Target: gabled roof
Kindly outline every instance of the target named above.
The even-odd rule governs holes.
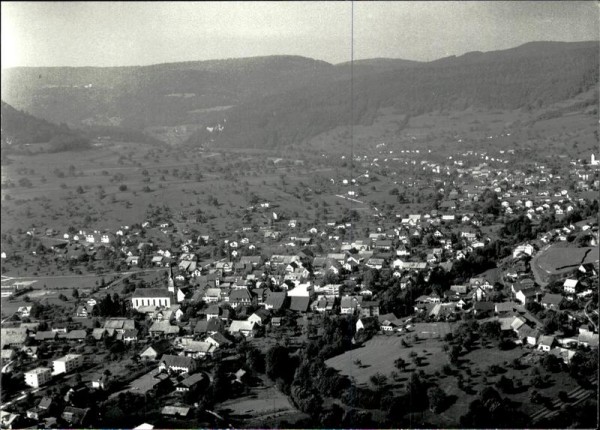
[[[267,291],[267,296],[264,302],[267,305],[272,306],[274,310],[277,310],[282,308],[286,298],[286,293],[284,292],[273,292],[269,291],[268,293]]]
[[[132,300],[134,298],[171,298],[171,293],[167,289],[163,288],[136,288],[132,296]]]
[[[87,334],[86,330],[74,330],[68,333],[67,332],[66,338],[72,340],[81,340],[86,338]]]
[[[193,367],[195,363],[194,359],[188,357],[176,355],[164,354],[160,361],[168,367]]]
[[[305,312],[308,310],[310,299],[309,297],[299,296],[294,296],[292,297],[291,298],[290,309],[294,311]]]
[[[248,321],[237,320],[233,320],[228,330],[231,333],[237,333],[241,331],[251,331],[255,328],[256,324],[256,323]]]
[[[178,334],[180,330],[180,327],[176,325],[171,325],[169,321],[162,320],[164,321],[158,321],[153,323],[151,327],[149,328],[149,332],[162,332],[165,334]]]
[[[555,338],[554,336],[548,336],[544,335],[540,337],[538,344],[541,345],[550,347],[554,344]]]
[[[552,294],[548,293],[543,296],[540,303],[544,304],[557,306],[560,304],[563,299],[562,295],[558,294]]]
[[[236,289],[232,290],[229,296],[229,298],[230,302],[243,301],[251,301],[252,297],[250,291],[246,288],[242,288],[240,289]]]

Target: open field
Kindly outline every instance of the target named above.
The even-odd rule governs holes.
[[[326,361],[327,365],[350,377],[359,385],[368,384],[370,377],[377,373],[389,376],[395,370],[394,361],[398,358],[403,358],[407,364],[406,371],[412,371],[417,369],[427,372],[432,372],[440,368],[447,360],[442,350],[443,343],[438,339],[430,339],[413,342],[409,340],[409,336],[382,335],[377,336],[365,343],[362,347],[348,351],[341,355],[332,358]],[[418,367],[411,362],[410,352],[416,352],[422,360]],[[403,347],[401,342],[403,338],[409,341],[410,347]]]
[[[229,400],[221,404],[217,411],[218,413],[225,414],[235,422],[243,422],[245,427],[262,426],[277,426],[278,423],[284,420],[292,423],[307,416],[295,408],[284,394],[278,391],[274,386],[268,387],[253,388],[251,394],[238,398]]]
[[[434,381],[450,397],[450,403],[446,409],[437,414],[427,411],[415,414],[414,420],[428,423],[435,427],[453,427],[468,409],[471,402],[476,399],[480,390],[488,386],[497,389],[503,397],[507,397],[518,404],[525,414],[535,414],[542,406],[531,403],[530,398],[532,390],[537,390],[541,395],[551,399],[557,399],[559,391],[574,392],[580,397],[588,395],[593,397],[594,393],[581,388],[565,371],[554,373],[541,369],[542,376],[546,378],[546,384],[540,387],[532,387],[533,369],[538,366],[543,353],[527,348],[516,347],[508,350],[501,350],[494,346],[483,347],[478,343],[471,351],[461,355],[458,367],[452,366],[452,374],[447,374],[442,371],[442,367],[449,362],[443,347],[444,342],[437,337],[426,338],[427,333],[435,332],[433,324],[419,324],[417,332],[421,340],[414,341],[411,334],[399,336],[392,336],[379,335],[370,340],[363,346],[327,360],[326,364],[351,378],[359,385],[370,385],[369,378],[376,373],[384,374],[392,385],[388,388],[395,390],[402,388],[412,372],[422,370],[430,381]],[[515,383],[515,389],[508,394],[498,388],[498,381],[503,375]],[[393,361],[400,357],[406,361],[406,367],[404,371],[397,369]],[[422,360],[417,366],[413,361],[411,355],[413,351]],[[512,363],[515,359],[519,359],[522,367],[515,369]],[[459,388],[458,375],[462,374],[464,389]],[[495,373],[489,368],[494,365],[499,366],[499,372]],[[449,329],[449,325],[436,330],[443,333]],[[408,347],[401,345],[403,337],[408,343]],[[391,374],[393,370],[398,375],[394,378]]]

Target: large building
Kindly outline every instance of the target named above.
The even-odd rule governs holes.
[[[144,306],[166,307],[170,307],[172,302],[172,294],[167,289],[161,288],[145,288],[141,289],[137,288],[132,296],[132,304],[134,309]]]
[[[76,354],[68,354],[60,358],[53,361],[54,373],[55,375],[63,373],[68,373],[82,366],[83,364],[83,356]]]
[[[37,388],[45,384],[50,380],[52,376],[50,368],[43,367],[39,367],[27,372],[26,371],[24,375],[25,379],[25,384],[31,387]]]

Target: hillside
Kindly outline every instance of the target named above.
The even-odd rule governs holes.
[[[15,68],[2,71],[2,99],[14,106],[53,122],[64,122],[70,125],[114,125],[140,129],[156,125],[176,125],[196,120],[194,113],[203,109],[235,105],[252,98],[272,94],[307,84],[324,70],[334,66],[324,62],[295,56],[273,56],[252,58],[164,64],[142,67],[84,68]]]
[[[63,124],[57,125],[15,109],[3,101],[1,101],[1,139],[3,151],[18,151],[23,149],[32,144],[47,144],[42,150],[52,152],[59,152],[64,150],[83,149],[89,147],[89,140],[78,132],[70,129],[69,127]]]
[[[474,109],[512,109],[539,110],[587,91],[598,82],[598,42],[533,42],[511,49],[489,52],[472,52],[428,62],[383,58],[361,60],[333,65],[325,62],[298,56],[275,56],[161,64],[151,66],[100,68],[16,68],[4,70],[2,74],[2,98],[8,103],[45,120],[109,134],[118,127],[122,135],[136,135],[136,141],[144,141],[146,135],[173,144],[185,141],[193,145],[213,144],[218,146],[268,148],[299,144],[319,134],[349,124],[370,125],[385,111],[392,110],[400,119],[435,111]]]
[[[194,144],[213,141],[215,145],[238,147],[276,147],[296,144],[334,127],[352,124],[371,125],[382,108],[393,108],[397,114],[412,116],[439,110],[475,108],[488,109],[538,109],[575,96],[593,87],[598,81],[598,51],[596,42],[574,43],[548,43],[529,44],[509,50],[484,53],[469,53],[459,57],[453,57],[394,70],[355,76],[352,88],[353,96],[352,101],[350,80],[322,83],[266,98],[251,105],[241,105],[230,110],[223,117],[228,123],[220,133],[213,133],[202,129],[188,141]]]

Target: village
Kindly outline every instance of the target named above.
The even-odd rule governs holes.
[[[233,232],[206,231],[177,219],[165,208],[158,207],[152,218],[113,230],[40,229],[21,232],[34,250],[27,258],[52,259],[68,273],[96,272],[103,279],[92,288],[71,288],[51,302],[39,295],[39,283],[11,278],[23,261],[12,241],[3,240],[2,327],[2,428],[19,428],[40,423],[46,427],[110,427],[131,417],[127,424],[137,428],[198,425],[218,426],[247,424],[240,413],[226,412],[219,404],[246,395],[259,387],[285,392],[280,410],[262,411],[276,419],[314,420],[314,394],[294,394],[299,372],[290,376],[282,369],[279,355],[296,354],[321,340],[332,320],[347,320],[352,343],[322,357],[342,375],[348,375],[348,365],[331,358],[371,350],[370,343],[379,338],[402,338],[402,348],[416,355],[407,341],[448,342],[467,326],[479,325],[482,345],[497,339],[495,349],[517,351],[540,363],[551,355],[555,367],[568,369],[598,348],[598,160],[574,161],[563,171],[537,162],[508,169],[509,151],[493,155],[471,151],[443,160],[428,160],[432,155],[407,150],[396,157],[382,144],[376,157],[355,156],[355,163],[366,171],[346,179],[332,178],[331,183],[341,182],[332,198],[341,198],[356,206],[334,221],[297,219],[277,208],[276,203],[255,198],[242,214],[248,226]],[[375,175],[393,184],[388,194],[401,201],[408,187],[432,187],[433,209],[419,213],[394,213],[392,204],[371,203],[368,220],[359,208]],[[443,346],[450,364],[456,365],[472,346]],[[545,402],[532,413],[539,420],[558,416],[561,409]],[[366,371],[362,386],[383,387],[388,376]],[[409,177],[397,175],[393,166],[407,164],[415,175]],[[437,411],[443,403],[438,393],[429,399],[430,411]],[[593,392],[573,389],[582,395],[570,403],[581,404]],[[143,399],[144,416],[127,408]],[[360,368],[369,357],[352,360]]]

